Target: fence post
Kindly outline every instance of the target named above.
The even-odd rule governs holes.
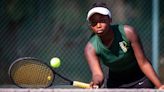
[[[159,35],[159,0],[152,0],[152,63],[155,70],[158,75],[158,66],[159,62],[158,64],[159,60],[159,37],[158,39]]]

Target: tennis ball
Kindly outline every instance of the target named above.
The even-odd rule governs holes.
[[[55,57],[51,59],[50,62],[51,67],[56,68],[60,67],[61,63],[60,59],[57,57]]]
[[[52,80],[52,78],[53,77],[49,76],[48,75],[47,80]]]

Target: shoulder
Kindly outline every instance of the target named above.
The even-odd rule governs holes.
[[[88,42],[85,47],[84,50],[84,51],[86,55],[94,53],[96,53],[95,50],[95,49],[91,42]]]
[[[138,39],[138,35],[135,28],[129,25],[124,25],[124,28],[123,26],[127,39],[130,41],[137,40]]]
[[[94,48],[97,48],[97,44],[100,44],[99,40],[100,42],[100,40],[98,36],[94,34],[95,35],[91,35],[90,40],[89,38],[88,44],[92,45]]]

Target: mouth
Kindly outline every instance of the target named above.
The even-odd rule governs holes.
[[[97,32],[98,34],[103,33],[103,30],[98,30]]]

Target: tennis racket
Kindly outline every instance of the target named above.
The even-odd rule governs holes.
[[[70,85],[81,88],[90,88],[90,86],[89,84],[77,81],[73,81],[63,76],[58,73],[53,69],[46,64],[44,63],[42,63],[42,61],[36,58],[30,57],[25,57],[15,60],[10,66],[8,72],[10,77],[14,84],[18,86],[18,87],[25,88],[43,88],[50,87],[54,81],[55,77],[55,75],[57,75],[61,78],[68,82],[67,84],[67,86],[69,82],[69,86]]]

